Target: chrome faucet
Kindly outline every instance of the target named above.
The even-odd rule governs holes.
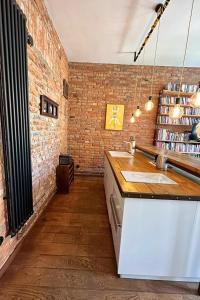
[[[128,144],[129,144],[129,151],[128,152],[132,155],[136,154],[135,153],[135,150],[136,142],[133,136],[130,136],[130,137],[129,141],[123,141]]]

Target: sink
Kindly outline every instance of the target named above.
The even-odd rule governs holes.
[[[128,158],[132,158],[133,157],[130,153],[126,152],[113,151],[109,151],[110,155],[113,157],[117,157]]]
[[[121,173],[127,182],[133,182],[144,183],[148,183],[171,184],[177,184],[177,183],[168,177],[163,174],[159,173],[141,172],[123,171],[121,171]]]

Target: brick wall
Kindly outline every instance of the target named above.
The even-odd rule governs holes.
[[[180,68],[170,67],[156,67],[154,84],[153,85],[153,93],[155,106],[152,112],[144,112],[144,104],[149,95],[152,67],[147,66],[143,67],[122,65],[90,64],[74,63],[70,63],[70,76],[69,80],[70,86],[69,119],[68,146],[75,159],[75,163],[80,166],[79,172],[102,172],[103,168],[103,156],[104,150],[126,150],[127,148],[123,141],[127,141],[130,135],[134,135],[138,143],[152,143],[153,141],[157,108],[159,93],[167,82],[179,82]],[[105,125],[106,103],[115,104],[125,104],[124,126],[123,131],[110,131],[104,129]],[[200,68],[186,68],[184,71],[184,82],[189,83],[198,83],[200,79]],[[143,113],[137,123],[131,125],[129,121],[133,110],[135,110],[137,105],[140,105]],[[138,74],[138,86],[136,99],[134,98],[135,88],[135,78]],[[141,82],[141,97],[139,97],[139,90]]]
[[[67,144],[67,110],[68,101],[62,95],[62,84],[63,78],[68,79],[68,61],[48,14],[43,2],[43,0],[18,0],[18,3],[27,16],[28,21],[27,25],[34,40],[34,47],[28,47],[29,83],[30,118],[31,136],[32,166],[33,186],[34,209],[35,213],[29,223],[33,223],[36,218],[45,205],[50,195],[54,192],[56,187],[55,182],[55,168],[58,163],[58,155],[62,152],[66,152]],[[29,227],[25,227],[22,232],[12,239],[7,234],[7,219],[6,204],[3,200],[4,186],[2,143],[0,143],[0,236],[5,237],[4,243],[0,247],[0,269]],[[59,119],[48,118],[40,115],[39,110],[40,97],[41,93],[47,95],[59,104]]]

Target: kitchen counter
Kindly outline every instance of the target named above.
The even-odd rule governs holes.
[[[155,158],[137,150],[133,158],[122,152],[125,157],[116,157],[121,153],[117,152],[105,152],[105,160],[104,185],[109,219],[112,233],[117,265],[117,272],[121,278],[147,279],[181,281],[188,282],[200,282],[200,258],[199,254],[200,242],[200,185],[194,182],[190,179],[184,176],[185,172],[177,170],[177,168],[169,169],[166,171],[159,171],[152,163]],[[153,177],[157,173],[161,173],[178,184],[145,183],[127,182],[120,171],[147,172]],[[142,175],[141,180],[147,180],[147,174]]]
[[[200,185],[196,183],[184,176],[171,169],[164,171],[159,170],[153,165],[151,160],[142,153],[136,151],[135,155],[130,158],[112,157],[107,150],[106,155],[109,162],[120,191],[122,197],[140,198],[163,199],[188,200],[195,200],[200,201]],[[176,182],[178,184],[143,183],[127,182],[122,175],[120,171],[148,172],[155,173],[160,173],[165,175]],[[142,150],[142,147],[138,148]],[[154,155],[156,150],[154,149]]]
[[[142,151],[150,154],[156,157],[157,156],[162,153],[168,157],[168,162],[193,174],[197,176],[200,176],[200,159],[192,157],[189,157],[189,155],[175,152],[174,151],[161,149],[155,146],[149,145],[144,145],[136,144],[136,148]]]

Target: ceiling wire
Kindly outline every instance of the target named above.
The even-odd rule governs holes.
[[[187,35],[185,49],[183,58],[182,67],[180,75],[180,79],[179,90],[178,97],[180,97],[182,82],[183,84],[183,77],[185,64],[186,54],[187,56],[188,45],[190,32],[192,17],[193,16],[194,2],[196,0],[193,0],[192,3],[190,15],[188,26],[187,33]]]
[[[145,51],[145,46],[143,50],[143,56],[142,60],[141,64],[142,62],[141,71],[141,78],[140,82],[139,95],[139,99],[141,99],[141,90],[143,78],[144,72],[144,65]]]
[[[155,73],[156,61],[157,57],[158,43],[159,39],[160,27],[160,18],[158,22],[158,27],[156,39],[156,43],[154,57],[152,72],[151,82],[150,95],[151,96],[152,96],[153,88],[154,77]]]

